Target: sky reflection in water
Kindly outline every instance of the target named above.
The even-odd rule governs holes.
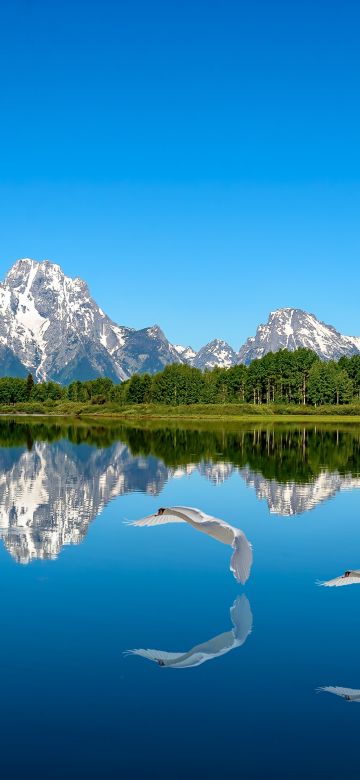
[[[310,771],[323,778],[337,777],[338,772],[357,772],[358,709],[344,706],[338,697],[360,684],[358,588],[316,588],[315,580],[329,580],[344,570],[360,568],[359,492],[360,482],[360,430],[347,425],[266,429],[141,431],[111,426],[13,425],[0,421],[0,569],[1,585],[2,751],[4,774],[22,777],[31,763],[40,777],[73,776],[139,777],[146,773],[157,777],[206,776],[227,772],[256,777],[301,777]],[[161,527],[139,533],[122,522],[154,513],[159,506],[194,505],[244,530],[254,549],[254,566],[244,589],[229,576],[229,549],[186,526]],[[161,649],[166,665],[187,667],[185,674],[164,673],[157,664],[123,656],[127,648]],[[314,695],[319,687],[338,695]],[[336,739],[336,755],[328,747]]]

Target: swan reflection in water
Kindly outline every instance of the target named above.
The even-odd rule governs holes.
[[[359,690],[337,686],[322,686],[317,689],[318,692],[326,692],[334,694],[346,700],[347,701],[360,703],[360,690]]]
[[[331,580],[317,583],[321,586],[328,587],[337,587],[354,584],[360,584],[360,570],[347,570],[344,574],[335,578]]]
[[[253,559],[252,548],[244,533],[241,529],[232,526],[225,521],[206,514],[199,509],[181,506],[161,508],[154,514],[130,523],[135,526],[153,526],[174,523],[186,522],[196,529],[211,536],[220,542],[233,547],[233,552],[230,563],[230,569],[238,583],[244,584],[249,577]]]
[[[147,649],[136,649],[127,651],[127,654],[140,656],[156,663],[161,667],[184,668],[196,667],[208,661],[223,655],[244,644],[252,629],[252,614],[247,596],[243,595],[236,598],[230,610],[230,617],[233,625],[232,629],[195,646],[186,652],[168,652],[163,650]]]

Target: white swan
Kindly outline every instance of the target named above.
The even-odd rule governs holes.
[[[328,587],[337,587],[354,584],[360,584],[360,570],[347,570],[344,574],[338,577],[331,580],[317,583],[321,586]]]
[[[348,701],[355,702],[360,702],[360,690],[353,689],[336,686],[324,686],[317,689],[318,692],[326,692],[334,694],[343,698]]]
[[[218,541],[231,546],[234,550],[230,564],[230,569],[233,573],[236,580],[243,585],[249,577],[253,559],[252,548],[243,531],[230,525],[225,521],[206,514],[199,509],[181,506],[165,508],[160,508],[157,513],[130,523],[135,526],[152,526],[173,523],[186,522],[196,529],[213,537]]]
[[[232,650],[244,644],[252,629],[252,615],[249,602],[245,595],[240,596],[242,597],[237,597],[230,610],[230,615],[233,626],[232,630],[222,633],[204,643],[195,646],[187,652],[169,652],[161,650],[149,649],[138,649],[127,651],[128,654],[140,656],[152,661],[163,667],[182,668],[196,667],[207,661],[223,655]]]

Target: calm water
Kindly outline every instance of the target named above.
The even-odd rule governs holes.
[[[350,568],[360,568],[360,429],[347,426],[246,428],[206,430],[138,430],[122,428],[0,422],[0,431],[1,725],[1,765],[3,777],[206,778],[230,776],[242,778],[359,777],[360,706],[316,689],[324,685],[360,689],[360,587],[319,588],[314,581],[330,579]],[[198,507],[242,528],[253,545],[254,563],[246,586],[238,585],[229,570],[231,549],[183,524],[140,529],[123,523],[154,512],[158,507],[181,504]],[[204,645],[201,665],[166,668],[126,650],[154,648],[194,658],[193,647]]]

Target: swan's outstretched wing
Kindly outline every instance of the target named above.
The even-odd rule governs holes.
[[[168,663],[175,663],[177,659],[182,658],[184,653],[179,652],[173,653],[161,650],[151,649],[135,649],[126,651],[126,655],[137,655],[152,661],[159,663],[159,662]]]
[[[218,541],[233,547],[234,552],[231,558],[230,569],[233,573],[236,580],[243,585],[249,577],[253,558],[251,546],[243,532],[238,528],[232,526],[224,520],[208,515],[196,508],[183,506],[175,506],[173,507],[163,508],[154,514],[133,522],[129,525],[140,526],[152,526],[170,523],[188,522],[194,528],[214,538]]]
[[[240,645],[244,644],[249,634],[251,633],[252,629],[253,618],[249,602],[246,596],[244,594],[236,598],[230,610],[230,615],[233,625],[233,631],[235,638]]]
[[[190,507],[174,507],[173,509],[187,515],[191,524],[197,527],[202,531],[216,539],[218,541],[232,546],[234,550],[230,564],[230,569],[233,573],[236,580],[242,584],[248,580],[253,560],[252,548],[244,533],[239,529],[220,519],[206,514],[200,510]]]
[[[242,584],[245,584],[249,577],[253,559],[252,547],[246,537],[242,532],[238,532],[235,537],[232,546],[234,550],[230,563],[230,569],[233,573],[236,580]]]
[[[186,522],[186,521],[172,514],[171,515],[171,510],[166,510],[161,514],[153,514],[139,520],[134,521],[129,523],[129,525],[142,527],[147,526],[154,526],[163,525],[169,523],[182,523]]]
[[[353,689],[337,686],[322,686],[317,689],[318,692],[326,692],[331,693],[346,699],[353,701],[360,701],[360,690]]]
[[[192,507],[178,506],[174,506],[168,510],[180,515],[193,527],[211,536],[222,543],[231,545],[238,530],[225,521],[219,518],[207,514],[201,510]]]
[[[214,538],[221,543],[233,546],[235,537],[244,534],[239,528],[233,526],[224,520],[207,514],[201,510],[191,507],[176,506],[171,508],[176,512],[179,512],[192,526]]]
[[[360,575],[352,574],[348,576],[342,575],[338,577],[331,580],[317,583],[321,586],[326,587],[340,587],[348,585],[356,584],[360,584]]]
[[[197,523],[201,524],[207,521],[216,519],[208,515],[201,510],[197,508],[185,506],[174,506],[172,509],[182,514],[187,516],[187,517],[190,522]],[[165,511],[171,511],[171,508],[170,509]]]
[[[213,657],[207,653],[197,652],[191,652],[191,650],[188,654],[184,654],[184,656],[177,661],[171,663],[171,667],[176,669],[196,667],[209,660]]]

